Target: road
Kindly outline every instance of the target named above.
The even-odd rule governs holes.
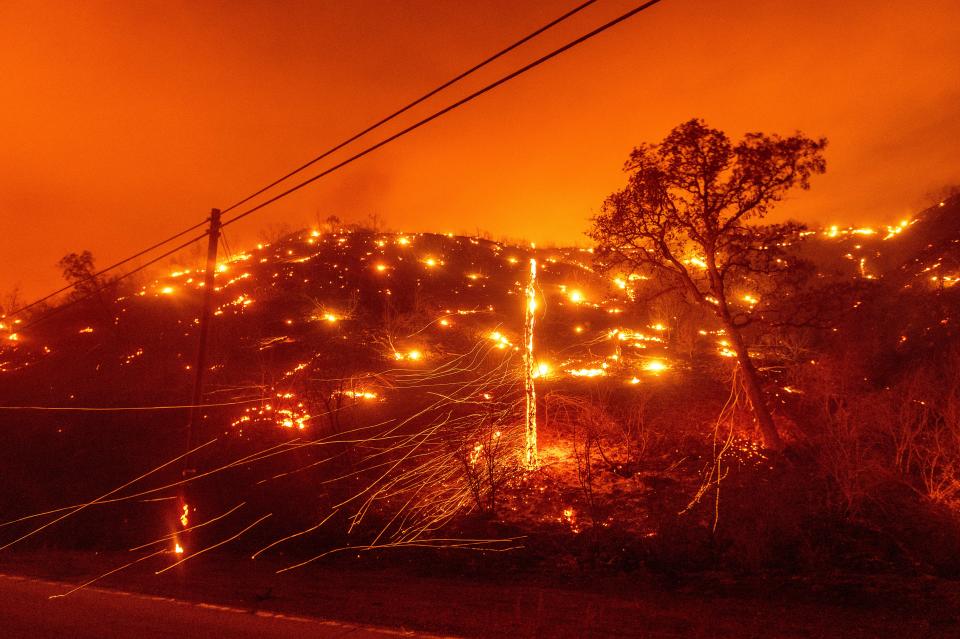
[[[40,639],[69,637],[73,639],[158,639],[162,638],[195,639],[228,637],[232,639],[269,639],[306,638],[329,639],[348,637],[352,639],[383,639],[417,635],[386,629],[366,628],[354,625],[308,618],[249,612],[241,609],[95,588],[82,589],[66,597],[50,599],[50,595],[67,592],[73,586],[54,582],[0,575],[0,634],[5,639]]]

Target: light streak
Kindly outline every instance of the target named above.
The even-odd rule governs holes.
[[[155,572],[154,574],[159,575],[189,560],[225,544],[238,538],[266,519],[272,516],[272,512],[258,519],[242,530],[234,535],[208,547],[189,555],[185,556],[176,562],[162,569]]]
[[[217,441],[216,437],[198,446],[191,450],[165,462],[149,471],[98,497],[91,501],[66,509],[70,511],[42,525],[1,546],[0,551],[4,550],[38,533],[43,530],[80,512],[91,506],[102,502],[107,498],[149,476],[171,465]]]
[[[160,550],[137,559],[100,575],[83,583],[64,593],[49,596],[48,599],[64,598],[80,590],[85,588],[110,575],[114,574],[138,563],[167,552],[166,550]],[[183,553],[183,548],[177,543],[173,551],[177,554]]]

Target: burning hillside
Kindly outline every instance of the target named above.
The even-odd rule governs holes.
[[[87,503],[91,513],[66,534],[70,544],[144,544],[188,553],[215,538],[213,531],[236,518],[257,556],[318,539],[329,550],[427,546],[487,551],[515,549],[538,530],[577,536],[606,529],[653,542],[663,535],[667,512],[716,529],[717,505],[705,499],[726,477],[734,494],[743,473],[777,473],[728,387],[732,354],[724,329],[659,290],[660,283],[646,274],[598,271],[591,250],[521,247],[470,237],[423,233],[319,232],[308,229],[231,256],[216,265],[211,341],[192,477],[178,477],[179,462],[156,469],[113,497],[88,502],[92,493],[118,485],[182,453],[203,289],[203,273],[182,267],[130,291],[114,285],[112,297],[93,296],[33,326],[29,318],[5,322],[0,364],[5,422],[24,436],[7,454],[8,479],[3,511],[17,515],[3,526],[27,539],[61,514]],[[845,291],[840,310],[815,327],[821,336],[800,346],[794,333],[756,331],[751,347],[776,398],[777,421],[786,425],[803,420],[818,383],[810,383],[837,342],[856,334],[857,318],[919,293],[951,308],[957,240],[953,225],[960,204],[954,199],[888,229],[832,228],[802,233],[786,259],[813,263],[811,284]],[[525,308],[535,317],[530,378],[536,383],[542,473],[528,474],[523,459],[526,349]],[[879,350],[903,358],[909,330],[953,336],[954,315],[945,310],[943,318],[916,313],[889,321]],[[741,290],[735,304],[763,318],[773,291]],[[477,531],[463,517],[473,511],[500,523]],[[39,468],[53,483],[24,490]],[[185,489],[190,497],[182,513],[175,507]],[[810,436],[795,428],[787,433],[796,442]],[[699,256],[690,254],[687,265],[698,269]]]

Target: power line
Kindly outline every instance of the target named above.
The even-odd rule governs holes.
[[[120,281],[129,277],[174,254],[208,235],[207,231],[177,246],[123,274],[116,277],[108,283],[95,288],[82,296],[50,309],[32,321],[16,328],[18,330],[25,330],[42,322],[55,314],[90,298],[94,295]],[[190,229],[195,230],[196,226]]]
[[[374,130],[389,122],[445,89],[474,73],[546,31],[573,16],[596,2],[598,0],[587,0],[555,19],[459,74],[404,106],[329,149],[281,177],[228,207],[223,209],[223,213],[229,212],[272,188]],[[117,262],[83,279],[56,290],[14,311],[7,314],[8,318],[17,315],[77,286],[93,281],[97,278],[182,236],[206,224],[206,219],[168,238]]]
[[[573,16],[596,2],[598,0],[587,0],[581,4],[468,69],[462,72],[399,109],[325,151],[319,155],[260,189],[221,211],[225,214],[231,211],[318,162],[351,143],[389,122],[447,88],[474,73],[546,31]]]
[[[222,226],[226,226],[252,214],[363,157],[489,92],[503,84],[585,42],[649,8],[661,2],[661,0],[649,0],[607,22],[579,37],[529,63],[457,101],[378,142],[321,172],[223,222]],[[206,232],[116,278],[111,283],[118,281],[140,271],[206,236]],[[23,330],[44,320],[52,314],[86,299],[106,287],[100,287],[84,296],[52,309],[36,320],[18,329]],[[331,150],[259,191],[261,193],[332,152]],[[586,2],[549,24],[551,26],[591,4]],[[412,107],[415,103],[411,104],[368,129],[373,129]],[[474,68],[474,71],[516,46],[511,46]],[[206,220],[176,235],[172,239],[179,237],[205,224]],[[118,263],[126,263],[152,249],[147,249]],[[545,26],[523,39],[523,43],[549,27]],[[226,209],[233,209],[256,195],[256,193]],[[74,287],[82,281],[59,290],[62,292]],[[350,138],[354,140],[364,134],[362,133]],[[42,298],[48,300],[55,293]],[[160,246],[169,240],[153,246]],[[107,267],[102,273],[114,267]],[[465,77],[469,73],[465,72],[461,77]],[[447,86],[456,80],[444,84]],[[341,149],[344,143],[336,147]],[[435,94],[439,89],[429,94]],[[422,101],[425,97],[415,102]]]
[[[659,3],[662,0],[650,0],[613,19],[524,66],[499,79],[388,137],[376,143],[308,179],[303,181],[224,222],[223,227],[231,224],[303,188],[317,180],[359,159],[469,102],[578,45],[600,34],[622,22]]]
[[[144,249],[88,276],[52,292],[34,301],[7,314],[7,317],[12,317],[21,313],[46,301],[59,294],[86,283],[96,281],[97,278],[106,273],[146,254],[170,242],[175,240],[200,227],[206,224],[206,219],[198,223]]]

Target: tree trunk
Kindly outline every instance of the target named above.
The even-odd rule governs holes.
[[[741,369],[744,387],[763,439],[765,448],[776,451],[782,450],[784,446],[770,412],[765,402],[757,371],[753,364],[739,330],[728,323],[726,329]]]

